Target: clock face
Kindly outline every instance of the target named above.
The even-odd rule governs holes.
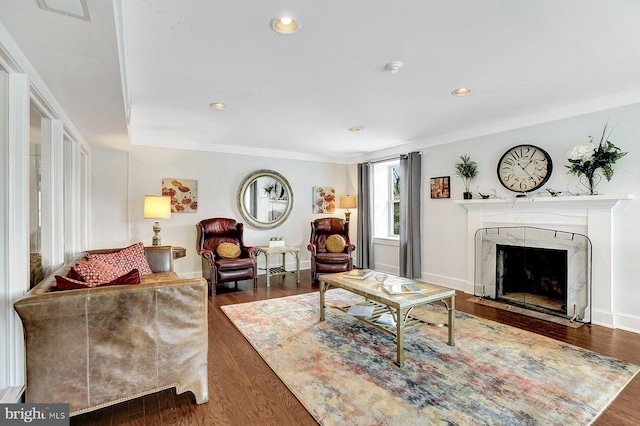
[[[503,186],[508,189],[517,192],[528,192],[536,190],[546,183],[550,176],[552,171],[552,162],[550,157],[546,151],[538,147],[530,145],[519,145],[510,149],[503,155],[498,163],[497,170],[497,174],[500,181]]]

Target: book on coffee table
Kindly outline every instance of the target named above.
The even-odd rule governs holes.
[[[373,271],[368,269],[354,269],[342,275],[344,276],[342,277],[347,278],[354,279],[363,280],[367,278],[373,274]]]

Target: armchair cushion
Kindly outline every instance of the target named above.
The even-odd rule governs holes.
[[[346,244],[344,239],[341,235],[337,234],[333,234],[327,238],[326,242],[326,246],[327,250],[331,253],[342,253],[344,250]]]
[[[217,249],[217,253],[220,257],[230,259],[234,259],[239,257],[241,253],[241,250],[239,246],[233,243],[224,242],[218,245]]]
[[[220,271],[241,269],[248,268],[252,268],[255,261],[251,258],[237,258],[227,259],[223,258],[216,262],[217,266]]]
[[[348,253],[335,253],[327,252],[325,253],[318,253],[316,256],[316,262],[323,264],[344,264],[348,262],[351,257]]]

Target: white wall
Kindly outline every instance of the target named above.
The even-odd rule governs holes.
[[[196,223],[203,219],[215,217],[228,217],[244,222],[236,204],[237,189],[246,175],[261,169],[271,169],[283,175],[290,183],[293,193],[294,204],[291,214],[284,224],[271,230],[257,230],[245,223],[245,243],[249,245],[266,245],[271,236],[282,236],[286,244],[301,247],[301,268],[309,268],[309,253],[306,248],[310,235],[310,222],[315,219],[332,215],[311,214],[312,186],[335,186],[337,196],[346,194],[348,178],[347,166],[335,164],[186,150],[148,147],[134,145],[129,153],[111,150],[97,149],[93,151],[94,172],[93,185],[93,248],[122,246],[138,241],[151,244],[153,220],[143,218],[143,197],[161,192],[162,178],[193,179],[198,180],[198,213],[173,213],[171,219],[161,220],[161,243],[185,247],[187,251],[187,257],[175,261],[175,269],[181,276],[199,276],[201,272],[201,261],[196,252]],[[344,218],[344,210],[336,209],[334,216]],[[287,256],[288,268],[294,268],[293,257]]]
[[[461,199],[464,188],[461,180],[454,175],[453,165],[461,154],[468,154],[479,163],[479,177],[471,184],[471,189],[476,193],[478,185],[483,192],[489,192],[495,187],[499,196],[507,197],[513,194],[502,187],[497,179],[496,170],[498,160],[507,149],[518,144],[532,144],[545,149],[552,157],[554,170],[551,177],[544,187],[559,190],[584,191],[577,178],[566,173],[566,152],[574,145],[592,135],[598,139],[606,122],[613,131],[610,140],[629,154],[617,162],[611,182],[602,181],[596,189],[602,194],[635,194],[636,199],[622,202],[614,210],[614,241],[613,245],[614,259],[613,309],[618,327],[640,332],[640,286],[637,278],[640,274],[640,262],[636,261],[640,250],[640,196],[637,191],[640,186],[640,104],[622,107],[462,141],[423,150],[423,188],[424,194],[423,225],[423,279],[462,290],[467,279],[466,272],[467,253],[466,238],[466,211],[463,206],[455,205],[448,199],[431,199],[429,193],[429,177],[451,176],[451,199]]]
[[[101,147],[93,147],[91,161],[92,176],[91,181],[91,235],[88,247],[93,249],[115,247],[124,247],[130,243],[128,232],[129,179],[128,172],[129,152]]]

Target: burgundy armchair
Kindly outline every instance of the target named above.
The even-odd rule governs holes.
[[[257,288],[257,267],[256,258],[257,252],[254,247],[244,245],[243,238],[243,224],[238,222],[234,219],[220,218],[204,219],[196,225],[197,231],[197,250],[202,259],[202,272],[210,287],[209,294],[216,296],[216,284],[234,281],[237,287],[237,281],[253,279],[254,289]],[[217,251],[218,245],[225,242],[234,243],[242,249],[238,258],[224,258],[218,255]]]
[[[353,261],[351,253],[357,247],[350,243],[349,234],[349,223],[342,219],[336,218],[322,218],[311,221],[311,233],[310,242],[307,247],[311,254],[311,277],[313,283],[318,283],[318,273],[327,273],[346,272],[353,269]],[[335,234],[341,235],[346,243],[343,251],[339,253],[330,252],[327,248],[327,238]]]

